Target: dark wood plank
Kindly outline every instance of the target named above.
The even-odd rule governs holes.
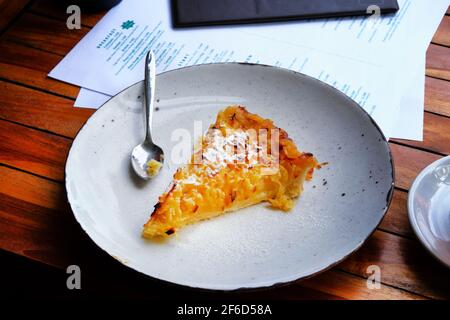
[[[53,135],[2,120],[0,120],[0,163],[22,169],[42,176],[61,181],[64,181],[64,167],[68,153],[72,140],[58,136]]]
[[[74,137],[78,131],[88,118],[93,112],[92,110],[79,108],[74,108],[72,100],[48,94],[10,83],[0,81],[0,119],[9,120],[52,132],[69,137]]]
[[[37,0],[32,6],[30,10],[32,12],[40,14],[60,20],[66,20],[68,16],[66,13],[66,5],[60,1],[44,0]],[[93,27],[103,16],[107,11],[97,12],[89,12],[80,7],[82,15],[81,16],[81,22],[82,26],[89,27]]]
[[[70,260],[76,258],[75,246],[70,245],[71,230],[77,232],[75,223],[72,223],[72,228],[61,229],[61,225],[67,215],[68,209],[64,190],[60,184],[46,180],[4,167],[0,167],[0,226],[1,230],[0,235],[1,248],[24,256],[32,259],[45,262],[51,265],[68,265]]]
[[[404,237],[415,238],[415,236],[409,224],[407,206],[408,193],[404,191],[396,189],[394,193],[391,205],[382,222],[379,227],[379,229],[404,236]]]
[[[391,148],[394,160],[395,172],[396,178],[395,185],[400,188],[408,190],[416,177],[424,168],[433,162],[441,158],[441,156],[409,147],[390,143]]]
[[[384,299],[389,300],[410,300],[423,299],[422,297],[391,287],[384,285],[382,285],[380,289],[369,289],[366,282],[357,277],[349,277],[349,275],[344,273],[332,272],[336,269],[332,270],[302,282],[301,285],[314,289],[319,290],[348,299],[354,299],[361,300],[365,299],[370,300],[380,300]]]
[[[366,275],[367,266],[376,265],[380,267],[381,271],[381,281],[386,284],[390,285],[427,296],[439,299],[450,299],[450,270],[440,263],[430,254],[426,250],[419,242],[394,235],[384,232],[376,231],[361,249],[337,267],[350,272],[362,275]]]
[[[33,13],[25,13],[3,36],[3,40],[14,41],[12,42],[20,43],[26,46],[43,50],[58,54],[62,56],[69,52],[69,51],[89,30],[86,28],[70,30],[67,28],[65,22],[47,18],[32,14]]]
[[[27,47],[23,45],[9,41],[0,41],[0,78],[6,79],[12,81],[43,90],[65,96],[75,99],[79,91],[79,87],[72,85],[47,77],[48,72],[63,58],[59,55],[33,48]]]
[[[424,113],[424,134],[423,141],[408,141],[397,139],[393,139],[390,141],[396,141],[408,144],[410,146],[422,148],[432,151],[445,154],[447,155],[450,154],[450,118],[437,115],[430,113]]]
[[[93,265],[102,261],[109,270],[114,269],[115,264],[113,258],[107,258],[103,252],[95,247],[75,222],[69,211],[65,196],[64,187],[60,184],[8,168],[0,167],[0,218],[2,222],[0,226],[0,248],[48,264],[63,268],[72,263]],[[357,299],[369,298],[378,299],[396,298],[407,299],[416,299],[422,297],[393,288],[384,286],[379,290],[371,290],[367,288],[365,279],[337,271],[332,270],[317,277],[283,288],[275,289],[275,294],[282,295],[286,289],[286,297],[296,298],[320,295],[322,298]],[[267,298],[272,294],[269,289]]]
[[[0,0],[0,32],[4,30],[8,25],[25,7],[31,0],[17,0],[13,1],[9,0]]]
[[[360,277],[349,274],[336,269],[332,269],[309,279],[278,288],[259,292],[253,292],[238,294],[239,298],[260,299],[286,299],[290,300],[297,299],[324,299],[324,294],[327,299],[341,300],[345,299],[370,300],[418,300],[425,299],[421,296],[391,287],[382,284],[380,289],[368,289],[366,280]],[[314,290],[305,296],[304,289]],[[314,291],[318,292],[321,295],[314,295]]]
[[[446,116],[450,116],[450,81],[426,77],[425,86],[425,110]]]
[[[432,40],[432,42],[437,44],[446,46],[450,46],[450,16],[444,16]]]
[[[427,51],[426,68],[426,75],[433,77],[442,79],[450,81],[450,48],[433,44],[430,45]]]

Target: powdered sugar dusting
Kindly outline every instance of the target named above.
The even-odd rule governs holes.
[[[242,130],[226,129],[223,135],[223,131],[215,128],[210,128],[204,138],[203,144],[201,144],[202,149],[194,153],[201,156],[199,160],[194,159],[193,165],[202,164],[198,169],[206,173],[209,177],[213,177],[218,174],[221,170],[229,164],[239,164],[243,170],[247,170],[258,164],[269,167],[278,161],[269,154],[262,157],[261,152],[268,151],[261,145],[259,145],[256,131],[252,130]],[[177,183],[199,185],[196,169],[194,172],[188,177],[177,181]],[[195,162],[201,160],[200,164]]]

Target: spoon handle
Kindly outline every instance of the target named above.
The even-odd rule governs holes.
[[[154,52],[151,49],[146,56],[145,67],[144,93],[144,112],[145,136],[145,141],[153,143],[152,136],[152,123],[154,104],[155,88],[156,68]]]

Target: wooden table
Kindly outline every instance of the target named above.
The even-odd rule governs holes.
[[[98,295],[142,297],[161,297],[177,295],[193,297],[222,297],[223,294],[193,292],[152,280],[122,266],[94,245],[77,224],[66,201],[64,182],[64,167],[69,148],[77,132],[94,110],[72,107],[80,88],[48,78],[47,74],[95,24],[103,14],[82,14],[82,30],[68,30],[65,24],[67,16],[64,9],[55,7],[52,1],[14,1],[0,0],[1,29],[0,40],[0,249],[63,270],[70,264],[81,265],[83,286]],[[226,297],[310,299],[435,299],[450,298],[450,270],[439,263],[422,247],[410,228],[407,217],[406,200],[412,181],[422,169],[432,162],[450,153],[450,9],[444,18],[428,49],[426,71],[425,129],[423,142],[400,140],[390,140],[396,171],[396,186],[392,204],[383,222],[363,247],[335,268],[310,279],[284,287],[260,292],[234,293]],[[382,285],[380,289],[368,289],[366,282],[368,265],[379,265],[382,272]]]

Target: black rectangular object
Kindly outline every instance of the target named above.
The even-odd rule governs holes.
[[[399,9],[397,0],[172,0],[172,9],[173,23],[174,27],[183,27],[248,23],[282,21],[315,18],[336,17],[358,15],[371,15],[373,12],[367,13],[367,8],[372,5],[379,6],[381,14],[394,13]]]

